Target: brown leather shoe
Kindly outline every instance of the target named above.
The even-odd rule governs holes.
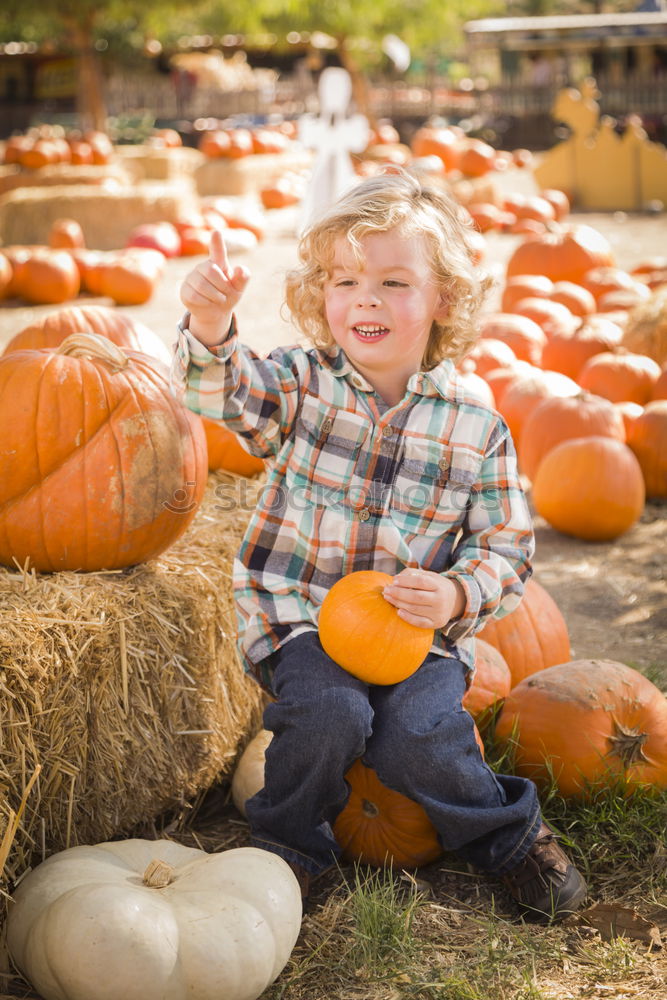
[[[558,844],[554,832],[543,822],[536,839],[527,855],[522,862],[503,877],[503,881],[527,918],[542,922],[561,919],[577,910],[583,902],[587,893],[587,886],[582,876]]]
[[[295,862],[288,861],[287,863],[297,879],[301,893],[302,901],[305,902],[308,898],[310,890],[310,885],[311,877],[309,872],[299,864]]]

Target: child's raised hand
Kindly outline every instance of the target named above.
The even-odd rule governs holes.
[[[248,282],[250,275],[246,268],[238,266],[232,269],[228,259],[223,237],[219,230],[215,230],[212,234],[208,259],[193,269],[184,280],[180,293],[182,302],[190,313],[189,329],[196,338],[207,347],[219,344],[223,341],[229,329],[234,309],[238,303]]]
[[[408,622],[419,627],[436,629],[445,627],[452,619],[461,615],[465,607],[466,599],[463,587],[456,580],[428,570],[407,568],[400,572],[384,590],[383,595],[388,602],[398,609],[399,616]]]

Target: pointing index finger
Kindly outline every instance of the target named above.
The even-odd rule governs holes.
[[[225,276],[229,277],[229,261],[223,236],[220,230],[216,229],[212,232],[209,251],[209,259],[219,267]]]

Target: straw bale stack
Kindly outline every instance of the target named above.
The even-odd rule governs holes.
[[[104,165],[84,165],[56,164],[33,170],[27,170],[13,164],[0,166],[0,194],[23,187],[42,187],[46,186],[80,184],[116,186],[126,186],[137,177],[123,162]]]
[[[204,161],[205,157],[199,150],[188,147],[157,148],[143,145],[120,145],[115,148],[115,154],[119,163],[125,165],[134,172],[137,177],[149,180],[178,180],[182,178],[191,178],[195,171]]]
[[[187,534],[160,558],[125,571],[82,574],[70,572],[40,575],[0,570],[0,716],[0,920],[2,895],[26,867],[67,846],[110,840],[187,803],[214,783],[231,775],[239,751],[257,728],[263,703],[262,691],[244,673],[237,656],[230,569],[260,483],[217,472],[210,477],[204,502]]]
[[[184,181],[179,183],[144,182],[131,186],[109,190],[97,185],[62,185],[17,189],[0,196],[0,239],[6,244],[23,244],[46,243],[51,226],[57,218],[74,218],[81,225],[87,246],[92,249],[111,250],[125,246],[130,233],[138,224],[163,221],[177,222],[184,212],[195,212],[197,205],[197,199],[192,185]]]
[[[264,187],[272,183],[289,171],[300,171],[310,166],[313,158],[311,151],[300,149],[292,151],[251,155],[237,159],[220,158],[208,159],[194,172],[194,179],[198,193],[203,196],[212,195],[233,195],[256,194]]]

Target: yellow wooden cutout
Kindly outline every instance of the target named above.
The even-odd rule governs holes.
[[[638,118],[630,117],[622,136],[615,131],[615,121],[607,116],[600,117],[599,105],[595,99],[599,95],[594,81],[590,77],[581,84],[580,89],[566,88],[558,92],[552,110],[554,119],[567,123],[571,130],[570,136],[542,155],[534,168],[534,176],[540,188],[557,188],[566,192],[575,206],[579,209],[605,211],[641,211],[656,203],[667,205],[667,148],[649,140]]]

